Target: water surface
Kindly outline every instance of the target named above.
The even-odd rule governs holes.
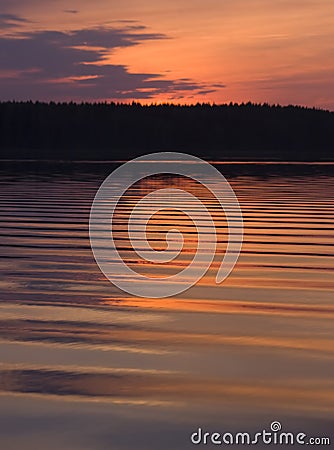
[[[200,426],[211,431],[255,431],[267,428],[273,420],[280,420],[285,430],[300,431],[316,436],[332,434],[334,419],[334,258],[334,164],[220,164],[216,166],[232,184],[242,208],[245,230],[243,250],[232,275],[221,285],[215,285],[215,276],[225,249],[227,228],[224,215],[212,198],[206,198],[218,232],[218,253],[208,273],[197,285],[176,297],[156,300],[132,297],[120,291],[105,278],[94,261],[89,243],[88,222],[91,203],[100,184],[117,165],[110,163],[5,163],[1,170],[1,214],[0,392],[0,443],[2,449],[93,450],[163,449],[178,450],[192,448],[188,436]],[[130,246],[126,230],[127,219],[134,204],[153,189],[165,187],[186,187],[197,195],[205,195],[198,186],[178,177],[161,176],[141,181],[128,191],[118,209],[117,240],[122,256],[139,272],[153,276],[167,275],[183,269],[193,257],[197,235],[190,220],[174,211],[157,214],[150,223],[148,232],[154,249],[165,249],[165,233],[177,224],[185,237],[184,251],[172,264],[155,266],[140,260]]]

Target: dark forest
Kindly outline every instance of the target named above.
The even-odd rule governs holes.
[[[285,106],[262,104],[227,104],[221,105],[199,104],[190,106],[169,104],[144,106],[138,103],[126,104],[104,103],[77,103],[3,102],[0,106],[0,146],[2,159],[52,159],[75,160],[109,160],[126,159],[153,151],[179,151],[191,153],[211,160],[283,160],[310,161],[320,160],[329,161],[334,159],[334,112],[295,106]]]

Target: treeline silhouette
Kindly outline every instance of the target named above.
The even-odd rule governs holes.
[[[135,102],[131,104],[101,103],[46,103],[30,102],[0,102],[0,146],[2,159],[55,159],[78,160],[107,160],[124,159],[155,151],[183,151],[209,159],[223,160],[227,159],[292,160],[334,160],[334,112],[295,106],[285,106],[262,104],[233,104],[213,105],[209,104],[183,105],[166,104],[145,106]]]

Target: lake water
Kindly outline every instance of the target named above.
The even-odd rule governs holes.
[[[244,217],[244,242],[239,260],[229,278],[220,285],[215,285],[215,277],[226,243],[226,224],[224,215],[213,201],[209,199],[218,235],[218,253],[208,273],[195,286],[178,296],[166,299],[135,298],[124,293],[112,285],[99,270],[91,251],[88,232],[89,213],[94,196],[102,181],[117,165],[110,163],[62,163],[2,162],[1,167],[1,203],[0,404],[0,448],[4,450],[183,450],[195,447],[189,436],[200,427],[207,432],[255,432],[270,428],[272,421],[279,421],[284,431],[303,432],[310,436],[333,436],[334,420],[334,164],[216,164],[237,193]],[[164,249],[166,232],[177,223],[185,237],[184,253],[171,264],[154,266],[139,260],[130,247],[126,232],[126,220],[134,204],[154,188],[186,186],[196,194],[199,187],[177,177],[160,176],[142,181],[127,192],[118,212],[118,239],[123,257],[140,272],[153,276],[178,272],[192,259],[196,238],[193,223],[174,211],[157,214],[150,223],[150,237],[156,249]]]

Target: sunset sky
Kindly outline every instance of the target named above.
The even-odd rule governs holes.
[[[193,103],[205,101],[218,103],[250,101],[313,106],[334,110],[334,0],[169,0],[164,2],[155,0],[52,0],[0,0],[0,100],[24,100],[125,101]]]

